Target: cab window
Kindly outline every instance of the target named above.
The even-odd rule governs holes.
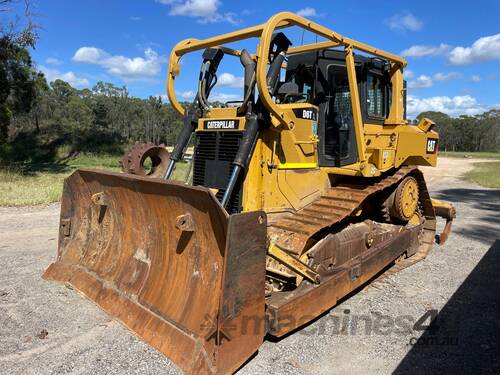
[[[387,117],[388,107],[388,86],[385,80],[381,77],[377,75],[372,74],[368,74],[367,79],[366,106],[368,116],[375,117],[383,118]]]
[[[314,67],[307,67],[301,64],[295,69],[291,71],[287,71],[285,81],[283,85],[292,83],[296,85],[295,88],[296,92],[290,92],[284,95],[280,100],[281,102],[286,103],[298,103],[309,102],[312,100],[315,75],[314,74]]]

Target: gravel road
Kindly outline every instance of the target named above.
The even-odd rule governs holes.
[[[437,169],[423,168],[433,197],[453,202],[458,212],[452,235],[444,246],[436,246],[427,259],[406,270],[362,289],[305,328],[278,341],[266,340],[257,354],[240,370],[238,374],[364,374],[452,372],[467,373],[500,373],[500,220],[500,190],[488,189],[460,180],[461,175],[477,160],[442,158]],[[140,374],[179,374],[178,368],[78,294],[62,285],[42,280],[40,275],[55,257],[59,206],[55,204],[42,207],[8,208],[0,206],[0,373],[11,374]],[[435,317],[434,321],[429,327],[430,317]]]

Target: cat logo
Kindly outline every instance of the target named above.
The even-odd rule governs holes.
[[[428,154],[432,154],[436,152],[437,150],[438,139],[427,139],[426,152]]]

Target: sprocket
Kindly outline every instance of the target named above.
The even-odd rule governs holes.
[[[152,143],[145,143],[135,142],[127,151],[121,159],[120,164],[123,172],[137,175],[153,177],[159,178],[163,176],[169,164],[169,153],[166,149],[164,144],[156,145]],[[151,166],[146,167],[145,163],[149,158],[151,161]]]

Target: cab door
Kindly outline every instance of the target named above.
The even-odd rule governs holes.
[[[328,81],[328,93],[324,102],[319,105],[319,125],[318,129],[319,141],[319,158],[320,166],[329,166],[340,167],[346,165],[355,163],[357,160],[357,151],[351,102],[351,98],[346,68],[344,64],[332,64],[327,67]]]

